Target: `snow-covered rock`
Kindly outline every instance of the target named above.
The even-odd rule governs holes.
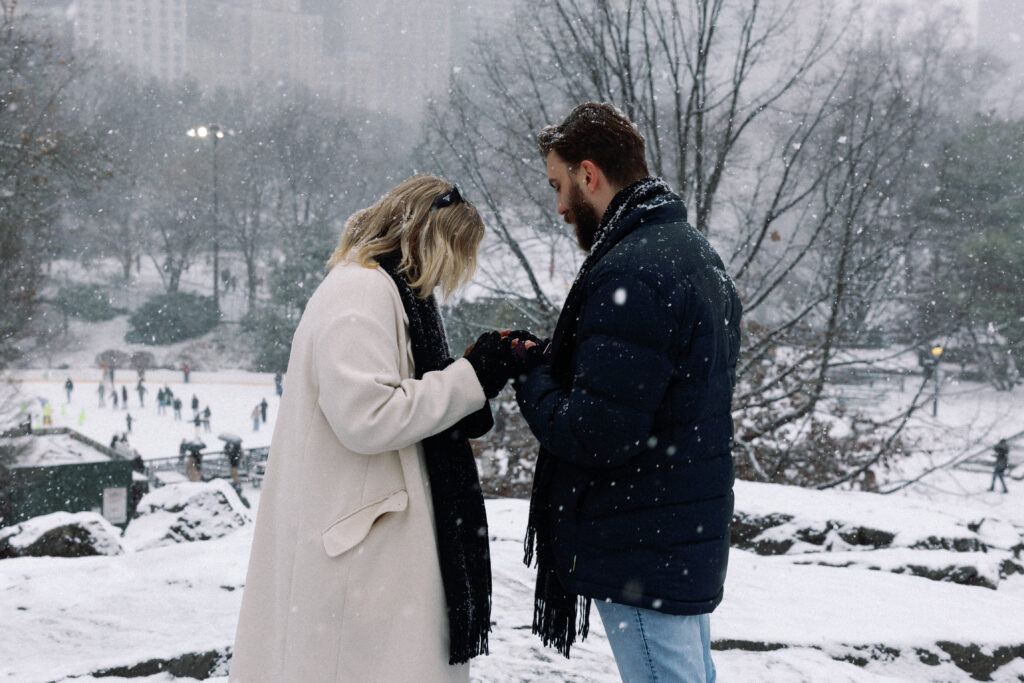
[[[120,538],[120,531],[96,512],[56,512],[27,520],[21,523],[0,529],[0,558],[53,556],[58,557],[78,557],[100,555],[110,556],[123,554],[125,550]]]
[[[738,481],[731,539],[734,547],[767,556],[783,555],[793,558],[793,563],[837,567],[850,567],[910,574],[935,580],[996,589],[1001,581],[1011,575],[1024,572],[1024,530],[1007,521],[992,517],[976,518],[959,510],[940,510],[901,498],[869,493],[833,491],[827,492]]]
[[[125,534],[126,539],[135,550],[144,550],[182,542],[211,540],[225,536],[252,522],[252,517],[232,487],[220,479],[207,482],[186,482],[164,486],[145,496],[139,501],[137,516],[129,525]]]

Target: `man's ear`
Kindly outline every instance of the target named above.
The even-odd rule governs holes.
[[[601,185],[604,181],[603,174],[597,166],[591,160],[584,160],[579,163],[578,174],[583,182],[583,185],[592,193],[598,190]]]

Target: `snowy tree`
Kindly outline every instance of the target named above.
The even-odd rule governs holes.
[[[1020,379],[1019,371],[1024,359],[1024,233],[1024,120],[1002,120],[992,115],[977,115],[951,131],[931,159],[928,191],[919,196],[916,209],[925,230],[919,253],[915,321],[925,335],[956,340],[961,363],[974,362],[995,387],[1009,391]]]

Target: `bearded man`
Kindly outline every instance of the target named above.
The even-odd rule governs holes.
[[[684,204],[661,179],[649,177],[642,134],[614,106],[589,102],[577,106],[560,125],[546,127],[537,137],[559,214],[574,227],[579,244],[588,254],[570,291],[550,343],[516,340],[512,348],[522,359],[515,385],[518,405],[541,446],[533,487],[526,563],[536,556],[538,572],[533,630],[567,656],[576,635],[586,636],[590,603],[595,600],[623,680],[714,681],[709,616],[723,598],[733,506],[732,421],[730,413],[740,335],[741,302],[719,256],[703,236],[688,223]]]

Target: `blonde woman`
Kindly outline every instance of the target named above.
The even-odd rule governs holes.
[[[496,395],[511,374],[511,351],[496,331],[482,336],[464,358],[451,361],[433,292],[438,286],[446,296],[471,276],[484,227],[477,211],[452,184],[431,175],[415,175],[348,220],[323,282],[310,299],[295,334],[259,508],[229,679],[240,682],[397,681],[467,681],[469,658],[486,652],[490,620],[490,571],[486,519],[478,476],[467,438],[481,434],[492,426],[487,399]]]

